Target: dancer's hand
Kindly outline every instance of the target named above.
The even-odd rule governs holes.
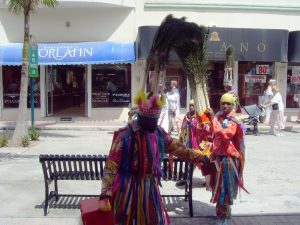
[[[208,118],[209,116],[210,120],[213,120],[214,116],[214,112],[213,109],[209,108],[208,107],[205,111],[205,112]]]
[[[101,193],[99,197],[99,209],[102,211],[106,212],[111,210],[110,197],[104,193]]]
[[[99,209],[102,211],[106,212],[111,210],[111,206],[109,198],[105,198],[101,200],[99,200]]]

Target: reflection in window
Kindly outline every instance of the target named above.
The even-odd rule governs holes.
[[[3,100],[4,108],[18,108],[19,104],[20,89],[21,77],[21,66],[4,66],[2,67],[3,71]],[[34,88],[34,95],[35,107],[40,107],[40,81],[39,76],[38,78],[34,78],[35,83]],[[30,108],[30,81],[29,79],[28,86],[28,87],[27,107]]]
[[[286,104],[286,108],[297,108],[300,106],[299,102],[300,96],[300,81],[299,83],[300,75],[300,64],[299,66],[295,65],[296,66],[288,66],[287,79],[287,89]]]
[[[260,99],[262,97],[267,86],[267,82],[273,77],[273,62],[239,62],[238,73],[239,100],[242,106],[243,105],[260,104]]]
[[[92,70],[92,108],[105,107],[126,107],[129,105],[131,98],[131,70],[130,63],[126,65],[93,65]]]

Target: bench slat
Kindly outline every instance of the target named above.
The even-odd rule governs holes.
[[[53,197],[53,191],[49,191],[49,184],[53,181],[55,181],[55,190],[54,192],[57,200],[59,196],[66,196],[58,193],[57,182],[59,180],[101,180],[103,176],[103,171],[105,167],[107,156],[97,155],[40,155],[39,159],[42,165],[43,173],[44,173],[46,197],[45,201],[44,212],[45,216],[47,213],[47,209],[49,204],[49,200]],[[170,164],[168,156],[161,160],[163,174],[162,179],[184,180],[186,181],[185,192],[183,195],[174,194],[166,195],[161,196],[171,196],[169,197],[181,196],[185,197],[185,200],[189,200],[190,215],[193,216],[192,201],[192,184],[193,166],[190,164],[181,160],[177,158],[173,158],[173,170]]]

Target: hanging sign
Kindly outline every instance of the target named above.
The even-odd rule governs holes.
[[[292,75],[291,78],[291,84],[294,84],[299,85],[300,83],[300,74],[296,75]]]
[[[256,65],[256,73],[257,75],[264,74],[270,74],[270,66],[268,65]]]
[[[245,75],[245,82],[248,83],[266,83],[266,75]]]
[[[31,39],[29,49],[29,76],[32,77],[38,77],[38,47],[36,42]]]

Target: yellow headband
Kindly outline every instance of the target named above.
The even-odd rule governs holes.
[[[232,94],[226,93],[224,94],[223,94],[220,101],[221,103],[226,102],[232,104],[234,104],[235,100],[235,98]]]

